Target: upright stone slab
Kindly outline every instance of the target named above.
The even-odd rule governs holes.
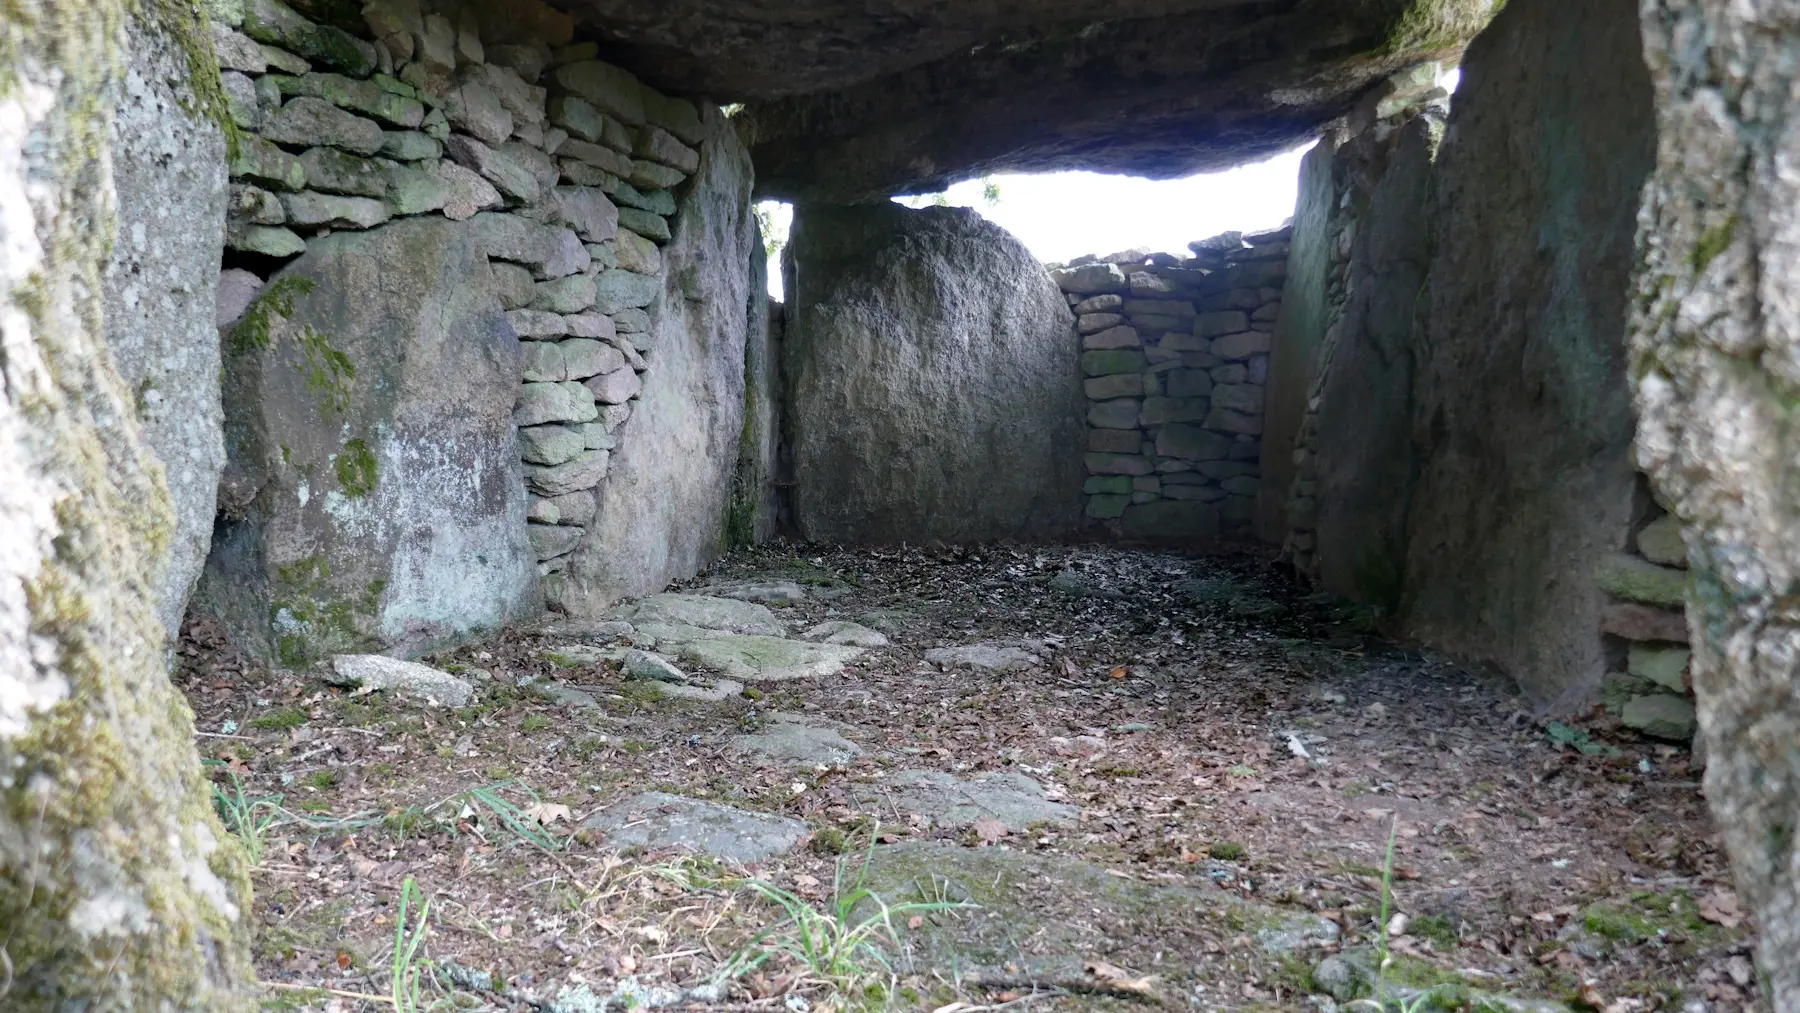
[[[327,653],[415,653],[530,614],[538,605],[534,558],[526,542],[525,498],[512,415],[523,365],[473,226],[428,216],[320,239],[269,283],[226,339],[226,432],[230,460],[221,495],[222,510],[199,599],[245,643],[287,665],[303,664]]]
[[[753,172],[747,152],[732,125],[716,109],[707,109],[699,172],[688,184],[675,215],[673,239],[662,249],[666,265],[661,291],[649,307],[648,370],[640,375],[644,385],[621,429],[598,510],[556,596],[565,609],[578,614],[594,612],[623,597],[655,593],[672,580],[694,574],[723,549],[734,469],[744,425],[747,308],[753,284],[760,294],[763,280],[750,278],[751,248],[757,241],[751,202]]]
[[[793,515],[802,536],[814,540],[878,543],[1056,537],[1074,531],[1080,520],[1085,404],[1074,319],[1054,280],[1016,238],[964,208],[912,209],[883,202],[858,207],[797,207],[787,252],[788,308],[784,339],[784,422],[794,464]]]
[[[1339,319],[1328,372],[1322,379],[1313,451],[1317,575],[1322,588],[1350,600],[1394,610],[1400,603],[1407,542],[1407,509],[1414,470],[1412,413],[1415,328],[1431,253],[1430,200],[1435,137],[1442,123],[1427,113],[1409,120],[1392,138],[1359,137],[1345,147],[1355,152],[1369,141],[1367,209],[1356,227],[1347,275],[1347,301]]]
[[[1606,668],[1599,635],[1603,596],[1593,581],[1597,562],[1624,545],[1636,479],[1629,452],[1635,424],[1625,371],[1625,327],[1639,191],[1655,160],[1652,96],[1634,0],[1513,0],[1469,47],[1438,163],[1435,257],[1431,267],[1429,329],[1419,348],[1413,419],[1421,467],[1412,505],[1402,621],[1412,635],[1435,646],[1498,665],[1540,700],[1592,692]]]
[[[219,124],[199,110],[189,82],[193,73],[181,44],[141,17],[132,17],[132,30],[125,33],[128,67],[111,122],[118,218],[111,258],[102,281],[107,341],[114,365],[129,389],[144,435],[163,467],[175,513],[175,527],[156,609],[171,641],[178,633],[188,596],[201,570],[210,542],[218,480],[225,459],[218,380],[220,365],[215,313],[226,206],[226,147]]]

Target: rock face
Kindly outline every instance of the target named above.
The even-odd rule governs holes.
[[[963,208],[908,209],[886,202],[853,208],[797,208],[784,265],[789,303],[784,338],[784,424],[794,465],[794,524],[807,539],[875,543],[1054,537],[1075,530],[1080,509],[1084,404],[1072,316],[1055,283],[1015,238]]]
[[[1539,698],[1592,691],[1605,669],[1597,630],[1604,601],[1592,578],[1597,562],[1624,542],[1636,483],[1629,452],[1635,424],[1625,380],[1624,334],[1639,189],[1654,162],[1650,82],[1642,58],[1636,4],[1627,0],[1568,5],[1549,0],[1515,0],[1469,48],[1438,164],[1435,258],[1431,268],[1429,322],[1417,366],[1413,420],[1422,464],[1412,502],[1402,621],[1418,638],[1463,655],[1495,662]]]
[[[512,412],[521,367],[517,340],[508,326],[473,226],[437,218],[418,218],[364,233],[339,233],[316,241],[265,288],[228,337],[226,403],[230,464],[200,600],[242,640],[291,665],[334,652],[417,652],[533,612],[538,600]]]
[[[151,448],[162,463],[176,517],[167,573],[159,590],[158,615],[173,641],[210,544],[218,479],[225,460],[218,381],[220,363],[215,314],[223,236],[219,226],[226,212],[226,149],[220,125],[195,107],[187,83],[191,70],[179,48],[142,34],[129,34],[128,67],[112,124],[112,146],[128,155],[113,162],[118,211],[116,238],[103,281],[107,344],[115,366],[133,395],[136,414]]]
[[[206,24],[191,8],[174,4],[127,5],[113,0],[53,0],[5,17],[7,93],[0,101],[0,281],[6,382],[0,385],[0,764],[0,919],[6,923],[7,1008],[30,1011],[68,1008],[236,1010],[255,1001],[249,868],[242,849],[225,840],[194,745],[191,710],[168,676],[155,600],[167,566],[162,552],[176,524],[157,461],[133,415],[132,394],[107,355],[103,281],[113,220],[111,122],[129,48],[157,46],[156,65],[183,67],[189,47],[209,48]],[[204,100],[208,74],[189,71],[186,100],[209,115],[223,114]]]
[[[1695,584],[1689,603],[1700,732],[1707,754],[1706,794],[1731,856],[1736,882],[1758,925],[1758,971],[1773,1009],[1800,1007],[1800,870],[1792,827],[1800,802],[1800,756],[1786,746],[1800,722],[1794,694],[1794,653],[1800,632],[1792,591],[1800,577],[1800,504],[1792,488],[1794,364],[1800,357],[1799,180],[1794,173],[1797,74],[1792,60],[1800,35],[1791,9],[1655,0],[1643,6],[1644,42],[1655,85],[1659,140],[1655,173],[1644,192],[1642,269],[1636,280],[1630,370],[1640,414],[1636,451],[1662,498],[1682,520]]]
[[[750,279],[751,249],[758,242],[749,198],[753,172],[748,154],[729,121],[710,107],[705,114],[699,168],[676,209],[673,237],[663,248],[663,287],[650,307],[648,341],[643,348],[653,363],[611,463],[603,497],[570,568],[562,605],[573,614],[594,613],[620,598],[656,592],[674,579],[691,575],[723,548],[734,470],[744,425],[746,313],[752,291],[762,294],[762,279]]]
[[[989,171],[1081,168],[1168,178],[1265,157],[1309,140],[1325,122],[1344,113],[1366,86],[1423,57],[1453,50],[1478,30],[1490,12],[1490,0],[1293,5],[1278,12],[1247,3],[1150,0],[979,0],[850,4],[812,0],[778,5],[700,0],[576,0],[566,8],[589,28],[613,41],[609,54],[664,90],[752,103],[744,114],[753,125],[761,192],[835,203],[933,189]]]

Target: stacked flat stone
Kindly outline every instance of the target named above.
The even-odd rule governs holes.
[[[1088,408],[1085,515],[1126,536],[1195,536],[1242,531],[1251,521],[1259,478],[1258,462],[1269,354],[1285,277],[1290,231],[1285,228],[1251,235],[1232,232],[1191,244],[1190,259],[1135,250],[1109,256],[1081,258],[1052,272],[1077,315]]]
[[[671,239],[676,188],[698,170],[704,127],[694,104],[649,90],[630,73],[595,59],[597,45],[573,42],[573,20],[534,0],[437,5],[419,0],[370,0],[359,31],[313,22],[278,0],[212,0],[209,11],[230,114],[240,130],[232,159],[228,249],[283,261],[304,252],[308,240],[342,229],[371,229],[404,215],[439,214],[477,229],[511,326],[523,344],[524,374],[515,417],[529,498],[529,539],[544,577],[565,569],[594,514],[610,456],[653,359],[652,310],[664,288],[662,245]]]
[[[1630,550],[1604,558],[1596,571],[1596,582],[1609,599],[1601,614],[1602,634],[1615,649],[1607,653],[1623,658],[1626,670],[1606,674],[1601,689],[1606,708],[1627,726],[1657,738],[1684,742],[1693,739],[1696,721],[1689,667],[1691,659],[1685,610],[1687,553],[1676,517],[1653,506],[1652,515],[1633,534]]]

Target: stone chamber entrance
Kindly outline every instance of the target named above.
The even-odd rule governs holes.
[[[113,12],[18,66],[94,66],[0,99],[0,185],[1,240],[31,213],[42,243],[0,242],[0,275],[88,257],[90,270],[0,305],[1,437],[20,445],[18,494],[1,490],[0,698],[0,1006],[361,1011],[1319,1010],[1720,1011],[1788,1008],[1800,994],[1786,896],[1784,597],[1781,482],[1721,493],[1716,464],[1785,447],[1785,422],[1744,409],[1742,362],[1702,375],[1695,361],[1774,353],[1717,322],[1746,312],[1748,205],[1783,223],[1781,201],[1694,168],[1726,148],[1671,139],[1721,119],[1663,2],[1213,3],[646,5],[606,0],[209,0]],[[1082,169],[1174,179],[1308,144],[1292,219],[1276,228],[1047,264],[979,213],[893,201],[991,171]],[[775,251],[755,210],[767,198],[793,203],[792,229]],[[104,126],[55,112],[91,85]],[[34,333],[89,338],[27,362]]]

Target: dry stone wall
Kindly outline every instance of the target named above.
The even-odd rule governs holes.
[[[1086,406],[1084,513],[1090,527],[1114,536],[1137,539],[1199,540],[1248,532],[1259,486],[1259,459],[1269,358],[1286,275],[1290,228],[1248,235],[1232,232],[1191,244],[1189,259],[1137,250],[1101,257],[1083,257],[1051,272],[1077,317]]]
[[[658,360],[656,313],[671,284],[663,257],[684,185],[701,166],[701,146],[731,132],[717,112],[657,93],[626,72],[596,59],[595,45],[576,41],[571,19],[544,4],[370,0],[356,17],[315,5],[288,6],[277,0],[211,0],[212,29],[235,135],[232,142],[225,278],[221,281],[219,322],[228,335],[281,318],[295,293],[280,291],[279,271],[337,233],[383,229],[420,216],[449,219],[471,234],[520,355],[515,382],[516,461],[470,463],[474,469],[501,467],[525,484],[525,550],[556,605],[557,575],[567,570],[601,504],[611,461]],[[228,471],[223,501],[245,496]],[[329,474],[318,483],[343,493]],[[376,363],[347,365],[381,373]]]

